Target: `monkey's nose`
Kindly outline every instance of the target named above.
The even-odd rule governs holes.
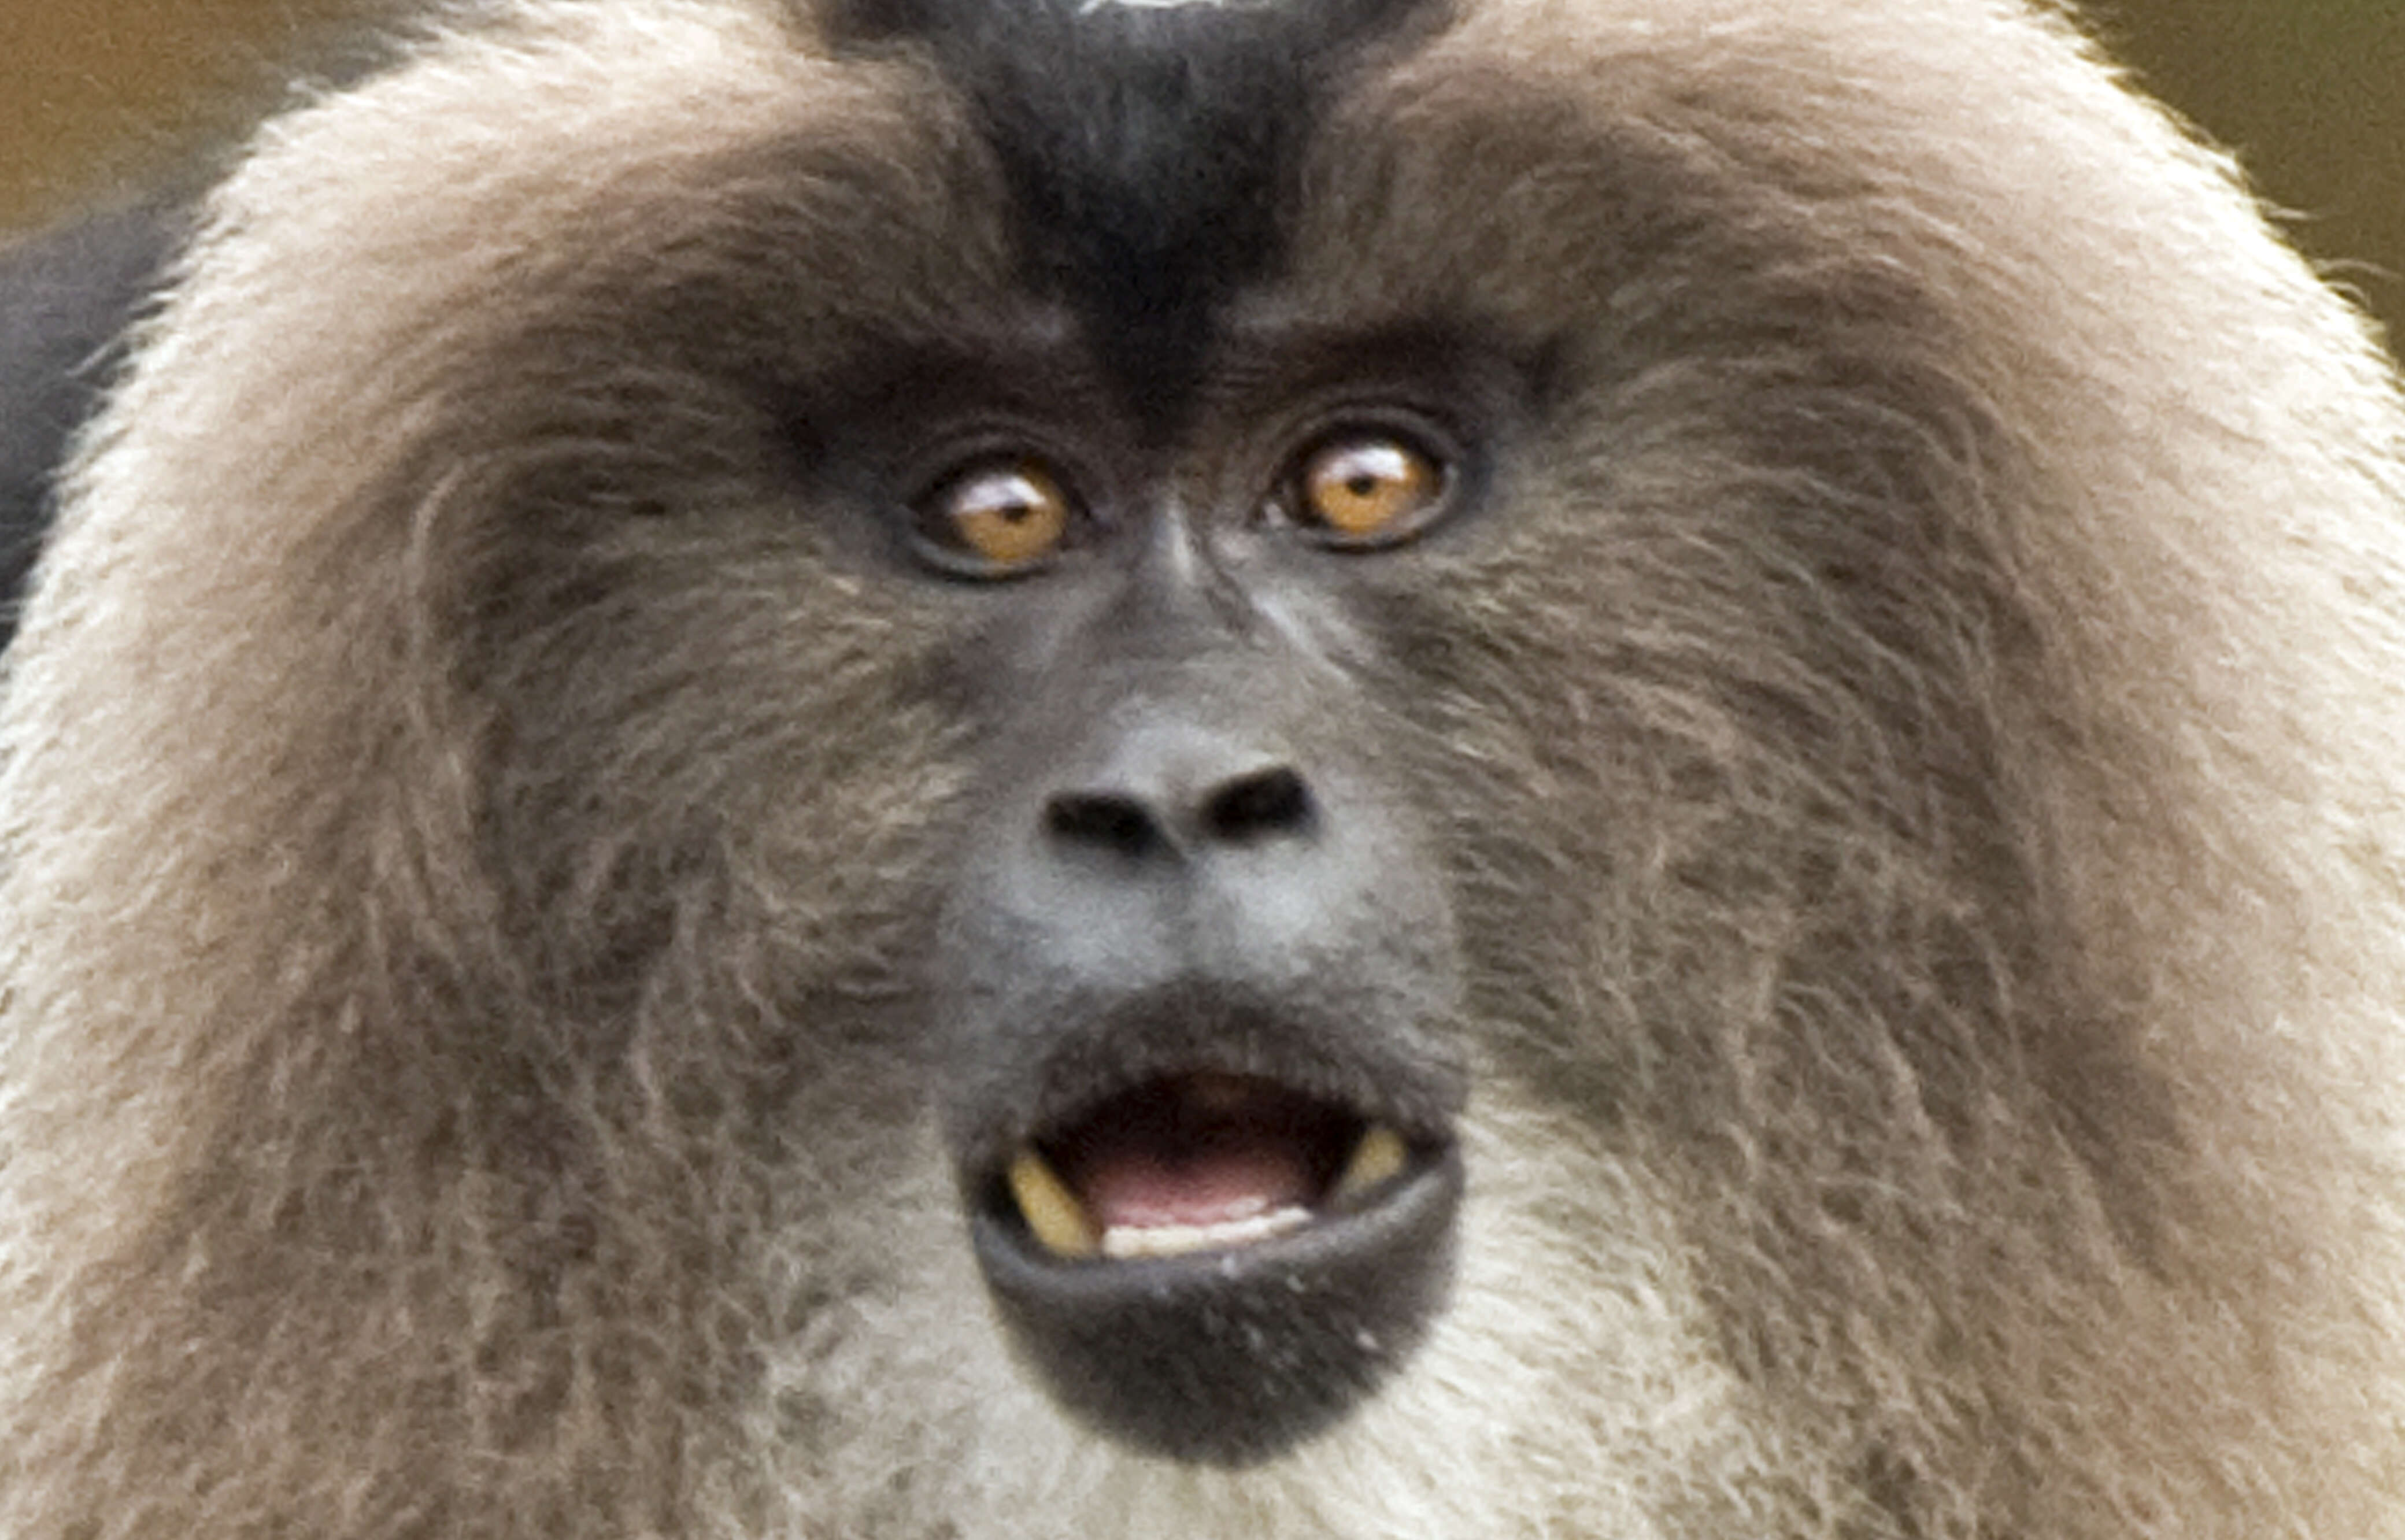
[[[1164,774],[1062,791],[1048,799],[1042,812],[1048,838],[1069,847],[1104,851],[1131,859],[1191,852],[1217,846],[1251,846],[1284,837],[1307,837],[1317,822],[1318,809],[1306,777],[1290,764],[1272,763],[1227,774],[1193,786],[1186,777]]]

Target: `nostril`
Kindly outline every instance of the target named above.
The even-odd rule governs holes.
[[[1290,767],[1275,766],[1237,777],[1214,789],[1202,806],[1202,825],[1212,839],[1231,844],[1306,830],[1315,816],[1313,799],[1304,779]]]
[[[1161,830],[1143,803],[1133,797],[1109,792],[1065,792],[1053,795],[1045,807],[1046,825],[1050,833],[1071,844],[1107,850],[1132,857],[1144,855],[1166,843]]]

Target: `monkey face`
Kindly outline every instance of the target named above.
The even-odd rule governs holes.
[[[1346,1410],[1412,1349],[1443,1297],[1461,1171],[1452,1127],[1467,1090],[1463,989],[1452,903],[1399,758],[1355,700],[1344,651],[1364,635],[1359,573],[1447,519],[1470,516],[1486,479],[1459,429],[1405,428],[1413,394],[1367,371],[1265,411],[1267,370],[1248,370],[1244,427],[1203,436],[1243,451],[1198,467],[1170,449],[1096,450],[1086,434],[1073,471],[1035,468],[1034,444],[1062,441],[1075,418],[936,482],[920,518],[994,567],[962,668],[963,699],[1015,703],[980,744],[965,859],[945,905],[936,963],[946,1113],[981,1265],[1019,1339],[1067,1404],[1114,1434],[1188,1459],[1259,1459]],[[1013,497],[998,561],[978,493]]]

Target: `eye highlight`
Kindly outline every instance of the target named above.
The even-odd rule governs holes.
[[[919,541],[940,565],[972,575],[999,577],[1032,568],[1057,552],[1068,537],[1076,510],[1072,497],[1050,469],[1030,456],[1009,455],[977,460],[947,475],[913,506]]]
[[[1283,497],[1284,510],[1296,524],[1317,534],[1328,543],[1341,547],[1373,548],[1404,540],[1420,532],[1445,511],[1454,482],[1452,468],[1444,457],[1413,439],[1385,428],[1350,429],[1320,440],[1296,461]]]

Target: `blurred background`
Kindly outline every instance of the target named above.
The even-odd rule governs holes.
[[[2296,239],[2405,337],[2405,0],[2089,0],[2095,27],[2154,90],[2241,154],[2267,197],[2293,215]],[[341,71],[363,17],[390,0],[0,0],[0,230],[56,217],[82,204],[191,173],[193,144],[223,143],[254,112],[275,104],[296,70]]]

